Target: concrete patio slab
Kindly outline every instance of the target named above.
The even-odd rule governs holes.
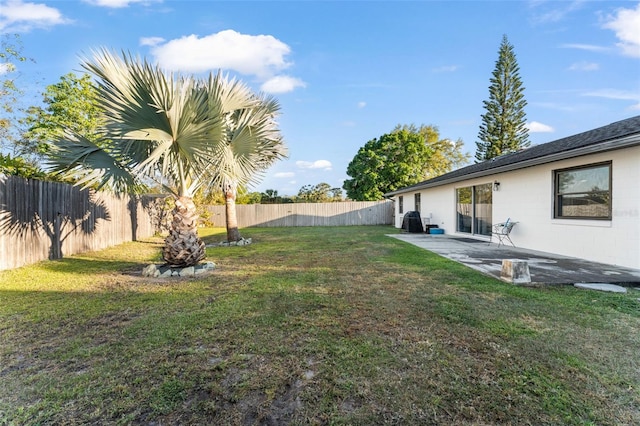
[[[640,282],[640,270],[604,264],[552,254],[507,246],[498,246],[494,243],[490,244],[485,240],[458,237],[447,235],[436,235],[417,233],[388,234],[388,236],[404,241],[461,263],[469,267],[500,279],[502,268],[502,259],[519,259],[528,262],[531,279],[531,284],[565,284],[586,283],[616,284],[626,286],[637,286]]]
[[[620,293],[626,293],[627,289],[621,286],[613,284],[597,283],[576,283],[573,287],[584,289],[596,290],[600,291]]]

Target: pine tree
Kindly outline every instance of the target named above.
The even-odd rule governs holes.
[[[482,115],[482,123],[480,127],[475,157],[478,162],[485,161],[507,153],[515,152],[530,145],[528,130],[526,126],[526,115],[524,109],[527,104],[523,92],[524,88],[519,75],[519,69],[513,47],[509,42],[506,35],[504,35],[500,46],[498,59],[490,80],[491,84],[489,88],[489,100],[483,101],[486,113]]]

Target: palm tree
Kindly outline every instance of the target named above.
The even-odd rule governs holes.
[[[262,135],[260,127],[244,128],[254,121],[241,119],[265,108],[262,98],[257,96],[244,84],[236,80],[231,80],[219,73],[200,79],[168,73],[142,59],[125,54],[120,57],[105,50],[95,52],[93,60],[84,60],[83,67],[96,77],[96,84],[99,95],[99,105],[105,116],[105,123],[98,141],[91,141],[68,130],[54,141],[50,159],[51,168],[60,174],[76,176],[78,184],[110,188],[117,192],[134,192],[152,181],[161,185],[175,198],[172,226],[162,251],[163,260],[173,266],[195,265],[205,257],[205,246],[197,234],[197,215],[193,197],[200,188],[222,184],[230,173],[224,172],[228,167],[224,162],[229,159],[229,135],[238,135],[233,138],[236,147],[261,145],[259,141],[253,141],[251,135]],[[269,123],[269,135],[277,133],[273,119]]]
[[[274,98],[262,96],[257,98],[257,104],[249,108],[239,109],[228,115],[229,122],[227,137],[221,155],[219,173],[219,178],[225,198],[225,205],[227,236],[227,242],[239,241],[241,237],[238,228],[236,209],[237,186],[253,183],[259,179],[264,171],[276,161],[285,157],[287,153],[275,119],[280,107]]]

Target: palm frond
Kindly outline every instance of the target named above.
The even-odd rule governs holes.
[[[238,110],[252,107],[257,105],[258,101],[249,87],[244,83],[235,79],[231,79],[219,72],[216,74],[210,74],[206,84],[207,92],[209,95],[211,110],[222,116],[224,116]]]
[[[233,128],[229,140],[229,151],[226,155],[227,160],[232,155],[234,160],[238,165],[238,173],[246,175],[249,181],[253,180],[252,175],[258,176],[274,162],[287,156],[287,151],[277,126],[276,118],[279,111],[279,105],[274,98],[264,97],[258,99],[259,103],[256,107],[236,111],[233,115]]]
[[[168,108],[172,102],[172,76],[166,76],[158,67],[153,67],[145,61],[141,61],[123,53],[123,57],[119,57],[103,49],[94,53],[93,60],[84,60],[82,66],[98,78],[96,83],[99,93],[99,102],[108,120],[109,133],[116,134],[121,138],[147,140],[164,140],[173,138],[170,125],[165,115],[159,112]]]
[[[176,195],[192,196],[201,185],[230,180],[238,182],[246,182],[256,179],[276,160],[287,156],[276,121],[280,108],[275,98],[254,95],[246,84],[218,73],[202,80],[193,77],[163,72],[158,66],[123,52],[121,56],[103,49],[94,52],[93,58],[84,60],[83,67],[95,76],[99,103],[105,119],[103,148],[89,143],[76,135],[67,135],[56,142],[57,148],[51,164],[61,173],[75,173],[85,185],[95,184],[125,188],[145,179],[152,179],[171,187]]]
[[[244,184],[255,183],[263,177],[264,173],[275,161],[286,157],[287,152],[279,132],[272,121],[273,115],[268,113],[268,120],[258,111],[249,110],[236,112],[227,143],[219,153],[218,167],[210,185],[224,185],[229,182]]]
[[[117,192],[137,192],[142,186],[140,182],[116,156],[111,155],[108,151],[109,141],[102,139],[93,142],[80,134],[66,132],[53,142],[48,159],[48,165],[53,173],[57,173],[64,177],[75,179],[77,184],[86,187],[98,186],[96,189],[107,188]]]
[[[105,50],[95,52],[93,60],[86,60],[83,66],[98,78],[97,86],[100,93],[101,104],[107,118],[107,135],[115,140],[121,141],[117,146],[122,156],[130,159],[128,165],[135,173],[149,176],[160,170],[172,176],[173,180],[183,186],[180,181],[209,165],[220,141],[224,139],[224,123],[220,108],[212,112],[212,97],[207,90],[207,86],[191,77],[168,74],[144,60],[125,54],[121,58]],[[218,92],[226,93],[227,88],[218,88]],[[220,79],[219,84],[225,83]]]

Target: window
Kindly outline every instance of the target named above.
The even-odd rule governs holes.
[[[481,235],[491,235],[492,213],[492,183],[460,188],[456,188],[456,201],[457,221],[456,228],[457,232],[467,233]]]
[[[583,219],[611,219],[611,162],[554,171],[554,218]]]
[[[416,211],[420,212],[421,210],[420,205],[421,207],[421,195],[420,193],[416,193],[414,196],[415,204],[415,211]]]
[[[399,196],[398,201],[398,205],[399,213],[402,214],[403,212],[403,196]]]

